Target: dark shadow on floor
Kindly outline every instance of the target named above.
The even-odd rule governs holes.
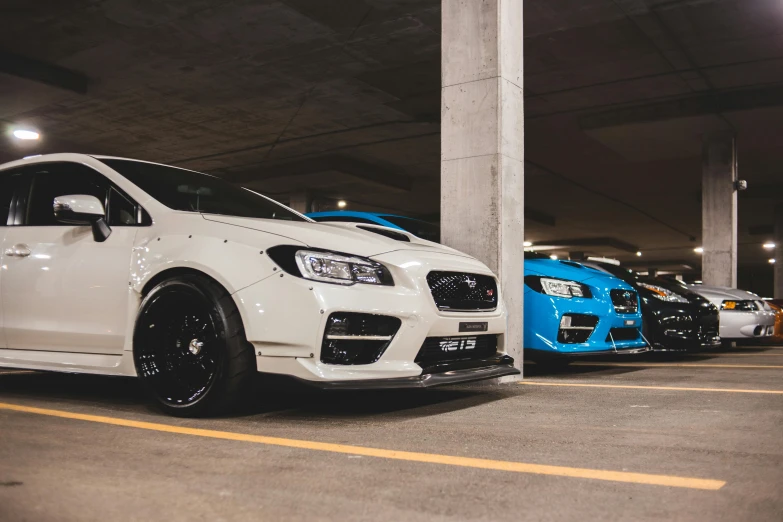
[[[456,411],[491,402],[522,393],[516,386],[472,386],[468,385],[418,390],[324,391],[302,385],[288,379],[260,374],[255,383],[255,389],[241,407],[218,417],[235,418],[263,415],[277,418],[298,419],[317,417],[342,418],[346,419],[374,416],[397,418],[414,418]],[[137,379],[99,376],[40,372],[20,372],[16,373],[0,373],[0,401],[20,398],[73,403],[78,406],[95,406],[125,412],[162,414],[146,396]]]

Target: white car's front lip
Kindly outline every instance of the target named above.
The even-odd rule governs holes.
[[[292,375],[304,380],[323,383],[413,378],[422,375],[422,368],[414,361],[427,337],[471,336],[458,330],[461,322],[486,322],[488,327],[480,335],[498,335],[498,352],[505,353],[503,344],[506,325],[506,313],[500,295],[497,308],[486,312],[445,312],[437,309],[426,281],[426,275],[433,270],[461,272],[492,275],[486,267],[475,259],[434,252],[397,251],[373,257],[391,270],[396,286],[379,286],[358,284],[348,287],[311,281],[286,274],[270,277],[237,293],[234,298],[240,305],[248,339],[254,345],[259,371]],[[353,312],[398,317],[402,323],[390,344],[375,363],[361,365],[344,365],[326,364],[321,361],[320,352],[327,318],[334,312]]]

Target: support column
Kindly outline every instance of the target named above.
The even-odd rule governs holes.
[[[312,199],[311,194],[307,191],[299,191],[297,192],[291,192],[289,200],[289,207],[303,214],[305,214],[311,211],[311,207]]]
[[[783,299],[783,202],[775,207],[774,222],[774,241],[776,246],[774,251],[775,255],[774,257],[776,261],[774,267],[774,297],[777,299]]]
[[[704,250],[702,262],[702,279],[705,285],[736,287],[737,281],[737,194],[734,183],[737,179],[737,157],[735,136],[729,132],[717,132],[704,136],[702,152],[702,246]]]
[[[524,219],[524,171],[523,28],[523,0],[442,0],[441,190],[441,230],[443,243],[474,256],[488,265],[500,277],[501,291],[508,313],[508,327],[503,346],[521,368],[522,362]]]

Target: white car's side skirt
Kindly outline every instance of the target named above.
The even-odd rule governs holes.
[[[30,350],[0,349],[0,367],[78,373],[124,376],[137,376],[132,357],[132,352],[127,351],[120,355],[56,352]]]

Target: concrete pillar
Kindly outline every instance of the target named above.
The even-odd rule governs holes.
[[[702,152],[702,246],[704,250],[702,261],[702,280],[705,285],[736,287],[737,281],[737,194],[734,183],[737,179],[737,157],[735,136],[729,132],[716,132],[704,136]]]
[[[776,246],[774,251],[775,255],[774,257],[776,261],[774,267],[774,297],[777,299],[783,299],[783,203],[775,206],[774,225],[774,241]]]
[[[305,214],[311,211],[312,198],[310,193],[307,191],[300,191],[296,192],[291,192],[289,200],[289,207],[303,214]]]
[[[524,220],[524,175],[523,32],[523,0],[442,0],[441,208],[442,243],[472,255],[486,263],[500,278],[501,290],[508,312],[508,329],[504,341],[505,348],[521,368],[522,360]]]

